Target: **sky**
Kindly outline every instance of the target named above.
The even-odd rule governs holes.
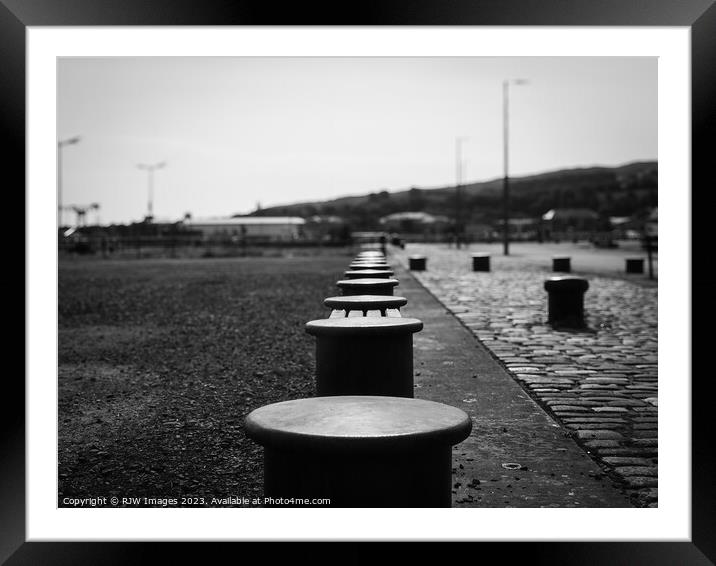
[[[149,173],[136,165],[167,162],[153,174],[153,211],[157,220],[179,220],[188,212],[195,218],[224,217],[268,206],[419,187],[426,188],[455,184],[458,175],[456,139],[461,138],[462,183],[494,179],[503,175],[503,80],[526,79],[528,84],[509,84],[509,175],[518,176],[565,168],[607,165],[657,159],[657,58],[625,57],[94,57],[58,59],[57,140],[80,136],[79,143],[62,148],[62,198],[64,206],[98,203],[100,208],[87,214],[89,223],[125,223],[142,220],[148,211]],[[65,212],[64,223],[74,222],[74,213]]]

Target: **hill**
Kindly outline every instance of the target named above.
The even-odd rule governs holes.
[[[566,169],[519,177],[510,177],[510,217],[538,217],[553,208],[590,208],[604,216],[631,216],[657,205],[658,165],[655,161],[629,163],[615,167],[593,167]],[[378,218],[395,212],[408,211],[421,211],[454,218],[456,209],[460,211],[461,222],[493,222],[502,215],[503,179],[498,179],[462,185],[457,196],[454,185],[429,188],[416,187],[390,192],[385,190],[357,196],[348,196],[320,202],[306,202],[269,207],[254,212],[250,216],[290,216],[337,215],[345,218],[354,229],[378,228]]]

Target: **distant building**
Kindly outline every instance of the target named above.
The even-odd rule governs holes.
[[[611,229],[611,237],[616,240],[627,239],[638,239],[640,236],[640,223],[637,218],[629,216],[609,217],[609,222]]]
[[[341,217],[333,215],[314,215],[306,219],[304,230],[305,235],[309,240],[328,243],[333,242],[346,242],[350,237],[350,231],[346,221]]]
[[[197,219],[186,219],[181,223],[186,229],[201,233],[204,240],[215,241],[247,242],[285,242],[298,240],[304,238],[304,231],[305,219],[298,217],[233,217],[231,218]]]
[[[447,217],[434,215],[424,212],[417,212],[408,211],[390,214],[379,219],[381,225],[387,232],[398,233],[411,239],[431,239],[436,237],[445,233],[451,222]]]
[[[540,219],[519,217],[518,218],[508,218],[508,230],[510,239],[522,241],[533,240],[537,239],[539,235]],[[495,224],[495,228],[491,236],[492,239],[499,239],[503,237],[503,233],[504,219],[499,219]]]
[[[595,232],[603,228],[601,219],[598,213],[594,210],[583,208],[561,208],[559,209],[552,209],[542,215],[540,228],[541,236],[544,240],[557,240],[566,239],[570,240],[587,239],[591,240]]]

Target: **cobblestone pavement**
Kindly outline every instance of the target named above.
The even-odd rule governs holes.
[[[657,363],[657,286],[618,278],[588,275],[589,289],[585,295],[586,331],[555,331],[547,323],[547,295],[543,285],[545,279],[553,275],[550,264],[543,267],[521,258],[493,258],[492,272],[472,272],[470,253],[480,250],[455,250],[442,245],[409,244],[404,250],[393,249],[392,254],[406,267],[408,254],[424,254],[428,258],[426,272],[412,272],[418,281],[450,310],[492,353],[543,408],[614,478],[624,483],[635,506],[657,507],[657,418],[658,408]]]

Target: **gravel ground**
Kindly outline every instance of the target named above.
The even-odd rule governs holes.
[[[212,499],[262,496],[262,449],[243,435],[243,418],[251,410],[270,403],[314,395],[314,340],[303,331],[306,321],[329,316],[322,299],[336,293],[335,282],[353,254],[341,249],[332,254],[314,258],[251,258],[184,260],[73,261],[61,263],[59,271],[58,389],[59,413],[59,506],[65,497],[122,497],[158,498],[137,506],[165,506],[167,497],[178,500],[166,506],[181,506],[181,497],[198,498],[193,503],[205,506],[242,506]]]

